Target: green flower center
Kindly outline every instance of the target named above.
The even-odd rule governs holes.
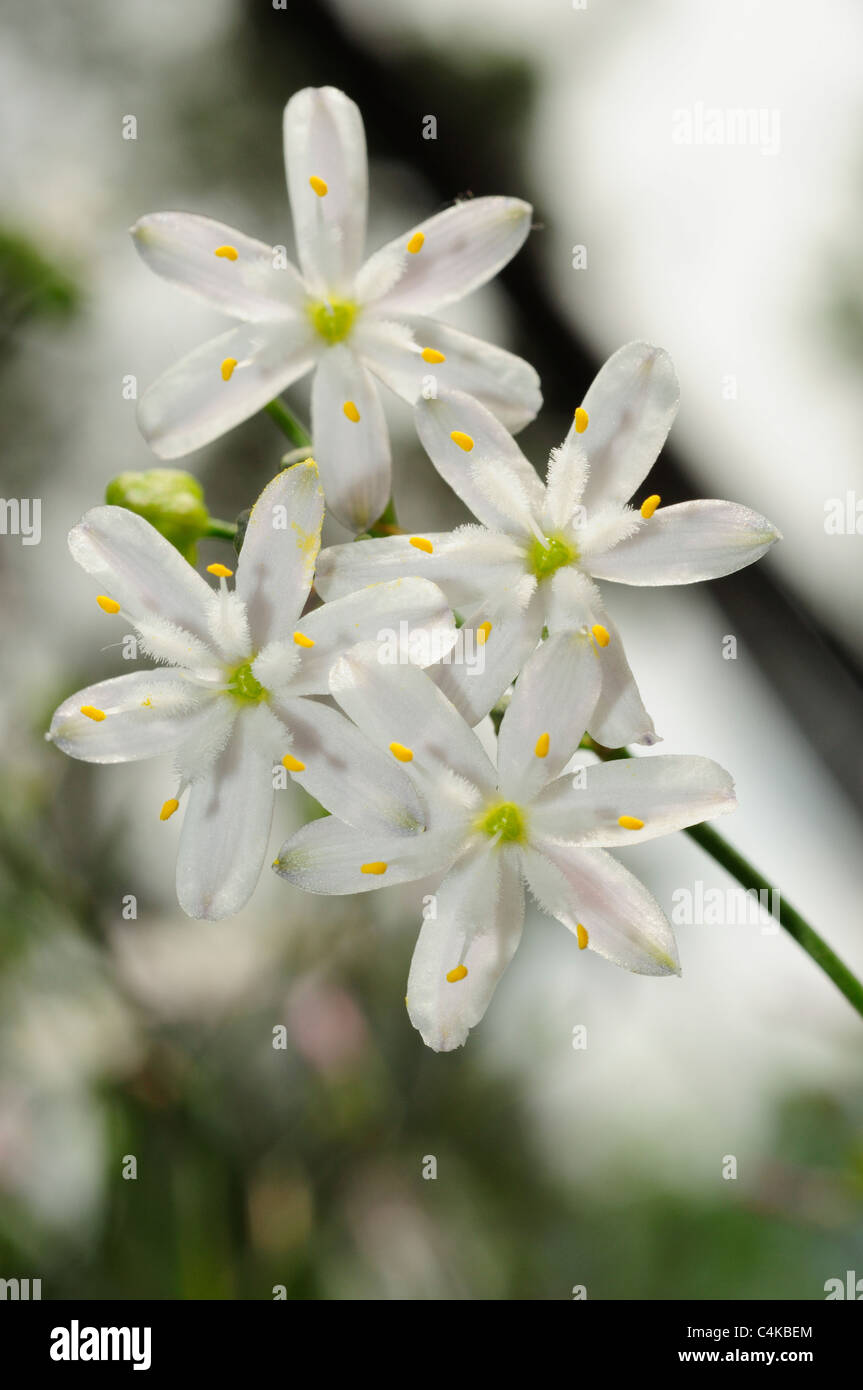
[[[236,700],[246,703],[258,703],[266,698],[268,693],[254,675],[251,663],[247,662],[237,667],[230,675],[229,692]]]
[[[522,809],[514,803],[503,802],[490,807],[478,820],[476,828],[491,838],[499,835],[501,842],[523,842],[526,837],[526,825]]]
[[[560,568],[578,560],[578,553],[575,546],[557,537],[547,537],[545,545],[537,539],[533,542],[528,555],[529,568],[540,581],[551,576]]]
[[[357,312],[357,306],[354,302],[334,299],[328,301],[310,302],[307,307],[309,317],[315,329],[328,343],[333,344],[343,341],[350,334]]]

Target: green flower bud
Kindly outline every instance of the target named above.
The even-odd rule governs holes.
[[[194,566],[197,557],[196,542],[208,532],[209,518],[201,485],[190,473],[168,468],[156,468],[141,472],[127,471],[108,482],[105,498],[107,504],[121,506],[142,516],[171,543]]]

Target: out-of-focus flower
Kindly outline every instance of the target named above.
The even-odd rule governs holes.
[[[590,637],[574,632],[550,636],[521,675],[501,724],[495,769],[480,740],[430,678],[415,667],[383,667],[369,650],[355,650],[333,666],[332,695],[379,749],[387,748],[406,770],[426,812],[423,827],[389,835],[345,825],[334,816],[305,826],[283,845],[276,866],[281,876],[311,892],[345,894],[416,879],[443,869],[445,876],[426,910],[410,972],[407,999],[408,1014],[430,1048],[447,1051],[464,1043],[471,1027],[481,1019],[522,934],[525,880],[539,904],[576,934],[580,948],[590,947],[615,963],[638,973],[665,974],[679,970],[672,928],[652,895],[604,849],[636,844],[735,808],[731,776],[709,758],[664,755],[592,766],[574,778],[564,774],[599,692],[600,677]]]
[[[257,412],[284,389],[313,369],[312,432],[328,506],[344,524],[360,532],[382,515],[390,493],[390,447],[375,377],[413,405],[430,373],[444,386],[459,387],[484,402],[514,431],[534,417],[541,403],[537,373],[527,362],[425,315],[460,299],[492,278],[516,254],[529,232],[532,208],[520,199],[487,196],[464,201],[410,229],[364,262],[368,184],[365,137],[360,110],[343,92],[327,87],[296,92],[284,112],[284,154],[300,271],[287,260],[283,248],[268,246],[207,217],[168,211],[144,217],[131,229],[136,247],[150,268],[243,323],[202,346],[158,379],[139,401],[140,429],[159,456],[173,459],[199,448]]]
[[[435,677],[472,724],[487,713],[537,646],[544,627],[555,632],[579,627],[592,634],[600,651],[602,679],[599,702],[587,721],[591,736],[608,746],[657,741],[652,721],[645,710],[615,627],[607,615],[594,578],[636,585],[684,584],[728,574],[760,558],[780,536],[770,521],[741,505],[717,500],[692,501],[659,509],[659,495],[648,496],[637,511],[627,504],[658,456],[677,411],[679,394],[674,367],[666,352],[637,341],[622,348],[600,369],[562,445],[551,453],[546,486],[505,429],[478,401],[456,392],[418,403],[416,416],[420,436],[436,467],[482,524],[422,537],[397,536],[327,549],[320,557],[316,583],[327,599],[396,575],[422,574],[439,582],[453,606],[466,611],[465,630],[485,642],[485,670],[480,676],[463,664],[442,666]]]
[[[180,906],[192,917],[215,919],[235,914],[249,898],[258,879],[270,829],[277,761],[323,805],[360,824],[376,824],[388,832],[421,824],[421,809],[402,770],[373,748],[342,714],[310,696],[326,693],[329,668],[342,651],[399,619],[406,631],[429,633],[429,649],[444,650],[453,622],[439,588],[423,579],[388,582],[301,616],[312,583],[323,517],[323,497],[313,459],[283,470],[264,490],[250,517],[232,591],[226,585],[232,571],[219,564],[208,566],[221,584],[215,591],[150,524],[125,508],[96,507],[69,533],[72,556],[105,587],[97,601],[106,613],[119,614],[136,628],[143,651],[167,666],[110,679],[77,692],[56,710],[47,737],[70,756],[97,763],[133,761],[173,753],[179,785],[160,810],[163,821],[174,813],[187,786],[190,790],[178,853],[177,890]]]

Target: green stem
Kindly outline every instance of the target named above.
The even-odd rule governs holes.
[[[264,407],[266,411],[286,436],[298,447],[311,446],[312,442],[310,434],[280,398],[276,398]]]
[[[863,1017],[863,985],[820,935],[786,899],[781,892],[776,892],[779,903],[778,911],[771,913],[788,933],[825,973],[859,1014]],[[685,833],[692,839],[746,889],[769,895],[766,901],[773,903],[773,885],[710,824],[702,823],[687,828]],[[586,738],[581,746],[592,748],[604,762],[634,756],[625,749],[607,749]]]
[[[215,538],[233,541],[237,532],[237,524],[210,517],[205,535],[209,538]]]

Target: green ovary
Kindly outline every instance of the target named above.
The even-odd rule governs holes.
[[[265,699],[268,693],[254,675],[252,671],[252,666],[250,662],[246,662],[235,669],[231,674],[229,684],[229,693],[237,700],[243,703],[258,703]]]
[[[340,342],[347,338],[353,326],[357,312],[357,305],[350,301],[332,299],[327,301],[310,302],[307,306],[307,312],[315,329],[328,343],[333,344]]]
[[[476,823],[476,828],[491,838],[499,836],[501,842],[514,843],[524,842],[526,835],[526,827],[524,813],[517,804],[509,802],[503,802],[489,807]]]
[[[550,577],[560,568],[575,562],[578,558],[577,548],[557,537],[547,537],[544,546],[538,539],[533,542],[528,554],[528,565],[530,570],[540,580]]]

